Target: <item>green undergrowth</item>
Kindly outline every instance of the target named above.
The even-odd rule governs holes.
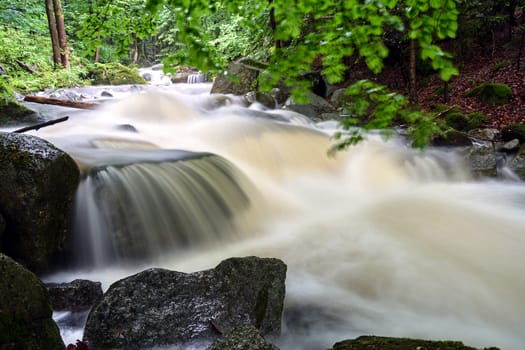
[[[70,54],[71,69],[67,70],[55,67],[52,61],[52,51],[49,37],[48,36],[35,33],[33,34],[14,29],[3,24],[0,28],[0,46],[3,48],[0,51],[0,62],[5,70],[8,85],[23,94],[30,92],[39,91],[49,88],[71,87],[77,85],[85,85],[82,75],[86,72],[86,67],[85,63],[75,55],[73,50]]]
[[[477,97],[481,101],[488,104],[501,105],[509,103],[512,96],[512,89],[508,85],[501,83],[486,83],[478,86],[474,88],[465,94],[465,97]]]

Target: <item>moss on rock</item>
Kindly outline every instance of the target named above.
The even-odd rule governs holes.
[[[483,113],[479,112],[470,113],[466,115],[458,112],[452,112],[445,115],[446,124],[451,127],[459,131],[467,131],[482,127],[483,123],[489,120],[489,117]]]
[[[462,342],[454,341],[433,341],[416,339],[383,337],[371,336],[362,336],[355,339],[342,341],[337,343],[333,346],[332,350],[407,350],[411,349],[428,350],[477,350],[477,349],[463,344]],[[490,348],[485,348],[485,350],[498,350],[498,348],[492,347]]]
[[[92,85],[114,85],[137,84],[147,84],[146,80],[141,76],[138,73],[135,69],[125,66],[119,63],[112,63],[104,64],[96,63],[88,69],[87,77],[92,80]]]
[[[0,78],[0,126],[6,126],[24,124],[37,122],[38,118],[35,112],[18,103],[14,97],[14,93],[10,86],[5,82],[3,78]]]
[[[477,86],[465,94],[465,97],[477,97],[481,101],[485,103],[497,105],[501,105],[509,103],[512,96],[512,92],[511,88],[507,85],[502,83],[488,83]]]
[[[501,130],[501,136],[502,140],[506,142],[514,139],[518,139],[522,144],[525,143],[525,124],[509,124]]]
[[[10,258],[0,253],[0,275],[2,279],[0,285],[0,337],[0,349],[5,350],[25,349],[32,350],[64,350],[64,345],[57,326],[52,318],[52,311],[46,288],[35,275]]]

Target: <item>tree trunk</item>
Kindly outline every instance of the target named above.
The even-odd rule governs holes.
[[[46,0],[46,12],[48,20],[48,24],[51,40],[53,52],[53,60],[55,67],[62,64],[60,54],[60,48],[57,29],[56,25],[54,9],[53,4],[53,0]]]
[[[274,37],[275,42],[275,46],[277,49],[285,47],[285,43],[281,40],[276,40],[275,37],[277,26],[277,22],[275,18],[275,13],[274,9],[272,5],[273,4],[273,0],[268,0],[269,6],[270,4],[269,21],[271,30]]]
[[[418,103],[417,84],[416,61],[417,46],[415,38],[410,40],[409,55],[409,98],[411,103]]]
[[[64,17],[60,0],[53,0],[53,4],[55,16],[57,30],[58,34],[58,38],[60,49],[60,55],[62,66],[67,69],[70,69],[69,56],[67,46],[67,41],[64,23]]]
[[[134,49],[133,54],[133,58],[132,60],[133,64],[137,64],[138,63],[139,51],[138,39],[136,33],[134,33],[132,34]]]
[[[99,104],[91,102],[79,101],[75,101],[39,96],[28,95],[24,97],[24,101],[37,103],[44,104],[48,104],[61,106],[68,107],[83,109],[94,109],[99,106]]]
[[[94,62],[97,63],[100,61],[100,47],[97,47],[95,50]],[[100,31],[100,27],[97,32],[97,36],[99,43],[100,41],[100,36],[101,38]]]

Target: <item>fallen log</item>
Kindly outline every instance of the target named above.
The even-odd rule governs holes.
[[[74,101],[47,97],[39,96],[28,95],[24,97],[24,101],[37,103],[44,104],[48,104],[61,106],[74,108],[85,109],[94,109],[99,105],[96,103],[90,102]]]
[[[48,121],[35,124],[18,129],[13,131],[13,133],[22,133],[31,130],[39,130],[40,128],[55,124],[66,121],[70,117],[67,116],[63,117]]]

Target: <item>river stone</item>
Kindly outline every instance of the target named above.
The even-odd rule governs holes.
[[[520,179],[525,180],[525,145],[523,145],[515,156],[508,162],[508,166]]]
[[[211,93],[232,94],[241,96],[253,90],[256,85],[259,73],[259,70],[247,65],[243,64],[241,60],[229,63],[227,75],[218,75],[214,81],[211,89]]]
[[[263,335],[275,336],[280,333],[285,287],[286,266],[281,260],[252,257],[228,259],[220,263],[216,268],[189,274],[157,268],[149,269],[114,283],[92,309],[88,317],[83,339],[90,341],[90,349],[103,349],[126,348],[129,343],[138,348],[143,348],[173,344],[209,344],[218,338],[220,332],[227,332],[240,325],[252,325],[258,328]]]
[[[53,310],[58,311],[67,311],[78,312],[87,310],[92,307],[95,303],[103,294],[101,283],[87,280],[77,279],[68,283],[47,283],[46,286],[47,286]]]
[[[205,350],[279,350],[276,346],[266,341],[261,335],[258,329],[251,325],[242,325],[234,328],[229,332],[223,335],[207,348]]]
[[[477,349],[463,344],[462,342],[456,341],[433,341],[417,339],[370,336],[361,336],[352,340],[347,340],[336,343],[331,350],[368,350],[372,349],[391,350],[423,349],[426,350],[477,350]],[[492,349],[497,350],[497,348],[489,348]]]
[[[30,135],[11,133],[0,133],[0,202],[0,213],[6,221],[6,228],[2,238],[2,251],[23,264],[33,271],[39,273],[47,270],[54,255],[63,250],[67,241],[73,207],[73,199],[79,180],[79,169],[71,157],[48,142]]]
[[[323,121],[322,116],[336,111],[333,105],[323,98],[317,95],[312,92],[308,92],[306,96],[309,102],[305,104],[298,104],[290,97],[285,103],[285,109],[291,110],[300,113],[309,117],[315,121]]]
[[[485,146],[477,147],[479,146],[474,146],[470,148],[467,154],[468,161],[470,162],[472,174],[477,177],[496,177],[498,173],[498,165],[496,156],[494,151],[491,147]]]
[[[31,272],[7,256],[0,253],[0,342],[0,350],[17,350],[21,349],[36,350],[64,350],[64,345],[57,326],[52,318],[52,310],[47,291],[42,282]]]

